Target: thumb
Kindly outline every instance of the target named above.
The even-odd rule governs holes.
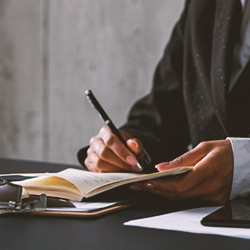
[[[191,166],[196,164],[197,162],[197,152],[192,150],[184,154],[169,162],[164,162],[157,165],[156,166],[156,167],[160,172],[163,171],[174,168],[186,166]]]
[[[135,138],[133,139],[131,139],[127,140],[127,144],[131,151],[136,155],[138,159],[140,159],[144,157],[144,152],[142,143],[137,139]]]

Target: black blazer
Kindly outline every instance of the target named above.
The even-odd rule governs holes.
[[[146,172],[153,171],[152,165],[165,161],[171,160],[187,151],[187,147],[190,143],[194,146],[203,141],[224,139],[229,136],[247,137],[250,131],[249,113],[247,108],[247,118],[238,115],[243,106],[250,105],[248,96],[243,97],[247,100],[239,103],[242,98],[241,89],[249,93],[248,74],[237,82],[230,94],[228,90],[233,48],[240,26],[241,7],[240,0],[187,0],[184,10],[172,33],[171,37],[164,54],[156,69],[152,88],[150,94],[138,101],[132,108],[128,117],[128,121],[121,129],[141,140],[152,159],[152,164],[146,167]],[[85,150],[79,150],[78,159],[82,164],[86,156]],[[243,119],[244,127],[238,125],[234,120],[236,113],[239,119]],[[250,66],[248,65],[245,72],[250,72]],[[234,107],[234,114],[232,114],[230,106]],[[245,88],[239,87],[244,84]]]

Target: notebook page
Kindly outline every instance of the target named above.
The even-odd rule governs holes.
[[[160,172],[156,172],[151,174],[141,174],[138,176],[121,180],[114,181],[110,183],[106,183],[101,186],[97,187],[93,189],[89,192],[87,194],[85,197],[88,198],[95,195],[111,189],[122,185],[136,182],[140,181],[144,181],[148,180],[162,177],[173,176],[189,172],[190,171],[194,168],[190,166],[186,166],[188,167],[183,167],[175,168]]]
[[[80,190],[73,184],[66,180],[55,176],[42,176],[38,177],[21,181],[13,181],[12,183],[14,184],[23,186],[27,191],[30,194],[36,195],[40,195],[44,193],[49,196],[53,196],[74,200],[79,201],[83,198],[82,197]]]
[[[72,184],[69,182],[53,176],[41,176],[39,177],[30,179],[19,181],[12,181],[13,184],[20,185],[28,188],[29,187],[35,188],[38,189],[44,189],[45,187],[50,188],[63,188],[66,190],[70,189],[71,190],[76,190],[76,187]]]
[[[82,196],[84,197],[86,193],[95,188],[102,185],[129,178],[136,177],[137,177],[143,174],[131,173],[95,173],[83,170],[81,170],[69,168],[60,172],[51,174],[49,175],[59,177],[69,181],[72,183],[82,192]]]

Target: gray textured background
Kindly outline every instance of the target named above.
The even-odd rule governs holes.
[[[95,135],[103,124],[94,111],[85,100],[84,93],[86,89],[91,88],[118,127],[125,121],[128,110],[135,100],[148,92],[150,88],[155,67],[160,58],[173,26],[179,16],[183,6],[184,0],[0,0],[0,157],[4,157],[70,163],[77,163],[75,155],[80,147],[87,144],[91,136]]]

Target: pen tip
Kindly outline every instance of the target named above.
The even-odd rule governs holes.
[[[142,166],[138,163],[136,164],[138,169],[141,171],[143,170]]]

